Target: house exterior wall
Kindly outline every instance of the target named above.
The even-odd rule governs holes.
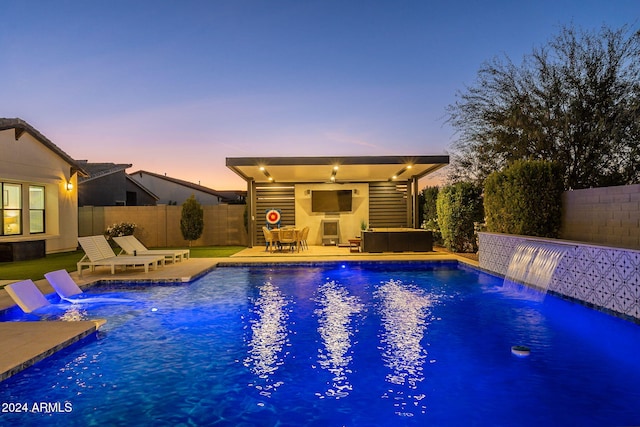
[[[354,183],[334,184],[329,183],[325,184],[299,184],[295,186],[295,225],[301,228],[305,226],[309,226],[310,230],[307,242],[311,245],[322,245],[322,231],[321,224],[323,220],[339,220],[340,243],[347,243],[349,238],[350,239],[360,235],[360,225],[362,220],[368,223],[369,217],[369,185],[365,183]],[[352,190],[352,212],[328,213],[311,212],[311,191],[316,190]]]
[[[78,206],[152,206],[156,205],[156,200],[148,192],[144,191],[129,178],[125,171],[119,171],[102,176],[86,181],[80,183],[78,191]]]
[[[116,223],[125,222],[137,224],[135,235],[148,247],[185,247],[189,243],[183,238],[180,228],[180,222],[182,211],[182,206],[158,205],[160,206],[122,206],[100,207],[79,207],[79,215],[78,228],[80,236],[98,235],[103,234],[108,227]],[[202,237],[196,241],[192,242],[192,246],[220,246],[233,245],[246,246],[248,242],[248,235],[244,222],[245,205],[219,205],[217,206],[203,206],[204,216],[204,229]]]
[[[46,240],[46,253],[51,253],[75,250],[77,246],[77,225],[78,221],[77,200],[77,175],[70,176],[71,170],[71,165],[27,132],[23,133],[16,142],[14,129],[0,131],[0,181],[21,184],[23,205],[22,214],[23,233],[19,236],[0,236],[0,242],[11,242],[23,240]],[[29,234],[28,185],[39,185],[45,187],[45,234]],[[73,190],[67,190],[66,185],[69,181],[73,186]]]
[[[117,173],[110,174],[88,181],[82,182],[78,190],[78,200],[79,206],[117,206],[126,204],[126,175],[124,171]]]
[[[130,179],[126,179],[125,185],[126,195],[126,206],[155,206],[157,203],[156,199],[149,194],[148,192],[141,190],[141,188]],[[136,200],[132,200],[133,197]]]
[[[195,195],[196,198],[201,205],[216,205],[220,204],[217,196],[191,188],[150,175],[143,173],[135,173],[130,176],[146,188],[159,197],[158,204],[163,204],[176,203],[180,205],[186,201],[191,195]]]

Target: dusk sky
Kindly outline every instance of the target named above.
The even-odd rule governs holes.
[[[565,24],[597,31],[603,24],[616,29],[626,24],[636,31],[640,24],[640,0],[542,0],[388,1],[312,0],[273,1],[235,0],[223,1],[47,0],[0,0],[0,79],[2,86],[0,117],[23,118],[76,160],[134,164],[127,172],[143,169],[219,189],[246,189],[245,182],[226,168],[225,157],[280,156],[436,155],[448,153],[455,135],[445,122],[445,107],[455,101],[456,92],[473,83],[482,63],[506,54],[518,65],[525,54],[545,44]]]

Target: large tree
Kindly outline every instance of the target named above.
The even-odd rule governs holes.
[[[452,176],[454,180],[474,180],[481,183],[488,174],[518,159],[547,160],[558,162],[562,168],[565,189],[574,189],[634,183],[640,182],[640,31],[631,32],[626,26],[616,31],[604,27],[598,32],[564,27],[546,46],[536,49],[517,66],[507,57],[494,59],[481,67],[475,84],[458,93],[456,102],[447,108],[448,120],[456,130],[458,138],[453,147]]]

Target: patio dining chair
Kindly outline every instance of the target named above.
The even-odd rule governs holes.
[[[310,228],[309,226],[306,226],[301,230],[300,235],[300,243],[301,249],[308,249],[308,245],[307,241]]]
[[[264,238],[265,238],[266,246],[265,251],[269,251],[269,250],[273,251],[274,244],[273,233],[265,226],[262,227]]]

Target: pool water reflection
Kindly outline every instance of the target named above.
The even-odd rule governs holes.
[[[97,337],[75,345],[0,384],[0,402],[57,402],[74,410],[63,413],[3,413],[3,422],[24,425],[127,425],[152,422],[158,425],[372,426],[545,425],[631,425],[640,422],[640,362],[640,326],[549,296],[540,301],[505,286],[499,278],[453,263],[397,263],[388,264],[332,264],[316,266],[242,267],[219,268],[191,285],[161,286],[124,284],[116,289],[95,287],[92,294],[111,293],[133,300],[133,304],[80,306],[79,314],[109,320]],[[511,354],[512,345],[525,345],[531,348],[531,356],[522,359]]]

